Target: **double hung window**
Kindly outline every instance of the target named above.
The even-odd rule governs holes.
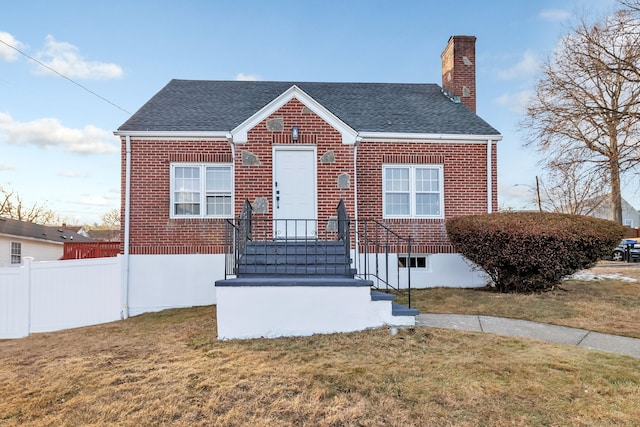
[[[227,164],[171,164],[171,217],[177,218],[184,217],[219,217],[226,218],[232,216],[233,204],[232,166]]]
[[[443,195],[443,169],[441,165],[384,165],[383,170],[383,210],[385,218],[444,218]]]
[[[10,257],[11,255],[11,264],[21,264],[22,262],[22,250],[21,243],[19,242],[12,242],[10,243],[11,247],[10,248],[11,252]]]

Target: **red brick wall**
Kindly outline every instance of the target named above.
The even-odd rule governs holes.
[[[272,219],[272,148],[274,144],[291,144],[291,126],[298,126],[300,135],[299,144],[315,145],[317,149],[317,165],[318,219],[322,221],[336,215],[335,210],[340,198],[344,199],[349,215],[354,216],[354,196],[353,146],[342,144],[342,135],[294,99],[249,131],[247,143],[235,145],[235,158],[228,141],[180,141],[131,139],[131,151],[130,254],[157,254],[224,253],[224,219],[170,219],[170,163],[175,162],[233,162],[235,177],[235,215],[239,214],[245,199],[255,202],[256,198],[265,197],[269,205],[268,213],[253,215],[257,219]],[[360,218],[382,219],[382,164],[389,163],[425,164],[444,164],[445,217],[487,212],[486,144],[442,143],[399,143],[362,141],[358,147],[358,214]],[[384,221],[400,234],[411,235],[416,245],[413,249],[414,253],[444,253],[453,252],[446,236],[445,221],[437,219],[390,219]],[[497,186],[496,149],[493,145],[493,209],[497,209]],[[274,132],[267,129],[267,121],[274,118],[283,118],[282,131]],[[243,164],[242,151],[248,151],[258,157],[259,165]],[[344,173],[350,175],[350,187],[345,189],[338,188],[338,176]],[[123,138],[122,167],[122,212],[124,213],[124,187],[125,155]],[[335,159],[333,163],[324,163],[319,160],[329,150],[333,151]]]
[[[372,218],[380,220],[383,216],[382,207],[382,164],[443,164],[444,182],[444,198],[445,218],[469,214],[487,213],[487,144],[443,143],[405,143],[369,142],[363,141],[358,148],[358,217],[363,218]],[[402,235],[411,235],[416,246],[411,250],[416,253],[450,253],[452,249],[446,235],[445,219],[403,219],[382,219],[390,228]],[[497,197],[496,148],[494,144],[492,152],[492,208],[497,209]]]
[[[224,219],[170,219],[170,163],[175,162],[231,162],[231,148],[227,141],[188,141],[142,140],[132,139],[131,144],[130,254],[161,254],[224,253]],[[125,145],[123,139],[122,166],[122,211],[124,214]]]
[[[234,164],[236,180],[235,188],[236,194],[236,213],[241,211],[243,199],[247,198],[253,203],[257,197],[265,197],[269,203],[269,212],[258,217],[271,219],[273,214],[272,206],[273,198],[272,151],[274,145],[294,144],[291,138],[291,128],[297,125],[299,129],[299,139],[297,144],[315,145],[317,150],[317,175],[318,219],[323,221],[336,214],[336,207],[340,199],[344,199],[348,211],[353,213],[353,146],[342,144],[341,134],[331,127],[318,116],[307,109],[298,99],[293,99],[256,126],[248,134],[248,143],[237,145]],[[267,129],[267,121],[275,118],[283,118],[283,132],[272,132]],[[242,158],[243,149],[259,157],[260,165],[243,165]],[[351,184],[349,188],[343,189],[338,188],[338,176],[343,173],[351,175]],[[321,163],[320,158],[329,150],[333,151],[335,159],[334,163]]]

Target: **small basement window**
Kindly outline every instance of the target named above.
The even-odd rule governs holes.
[[[410,256],[410,264],[411,268],[417,268],[426,269],[428,265],[427,262],[427,256],[425,255]],[[399,268],[407,268],[407,255],[400,255],[398,258],[398,264]]]

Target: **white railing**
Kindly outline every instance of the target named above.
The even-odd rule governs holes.
[[[0,339],[25,337],[34,332],[46,332],[110,322],[121,319],[121,304],[122,256],[117,257],[45,262],[34,262],[26,257],[24,266],[16,267],[0,268]]]

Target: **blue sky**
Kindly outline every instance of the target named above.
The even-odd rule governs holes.
[[[250,79],[300,81],[441,83],[440,54],[450,35],[473,35],[477,37],[477,113],[504,135],[498,149],[499,205],[519,209],[533,207],[533,187],[538,170],[536,153],[522,147],[523,137],[517,126],[527,97],[533,88],[540,63],[552,51],[576,15],[601,16],[613,10],[615,0],[540,0],[374,1],[327,0],[283,1],[143,0],[129,1],[43,0],[1,1],[0,39],[74,81],[59,76],[0,43],[0,186],[14,188],[27,203],[45,203],[67,222],[93,224],[106,212],[120,205],[120,144],[112,132],[172,78],[215,80]],[[636,184],[623,187],[623,196],[640,208],[640,193]]]

